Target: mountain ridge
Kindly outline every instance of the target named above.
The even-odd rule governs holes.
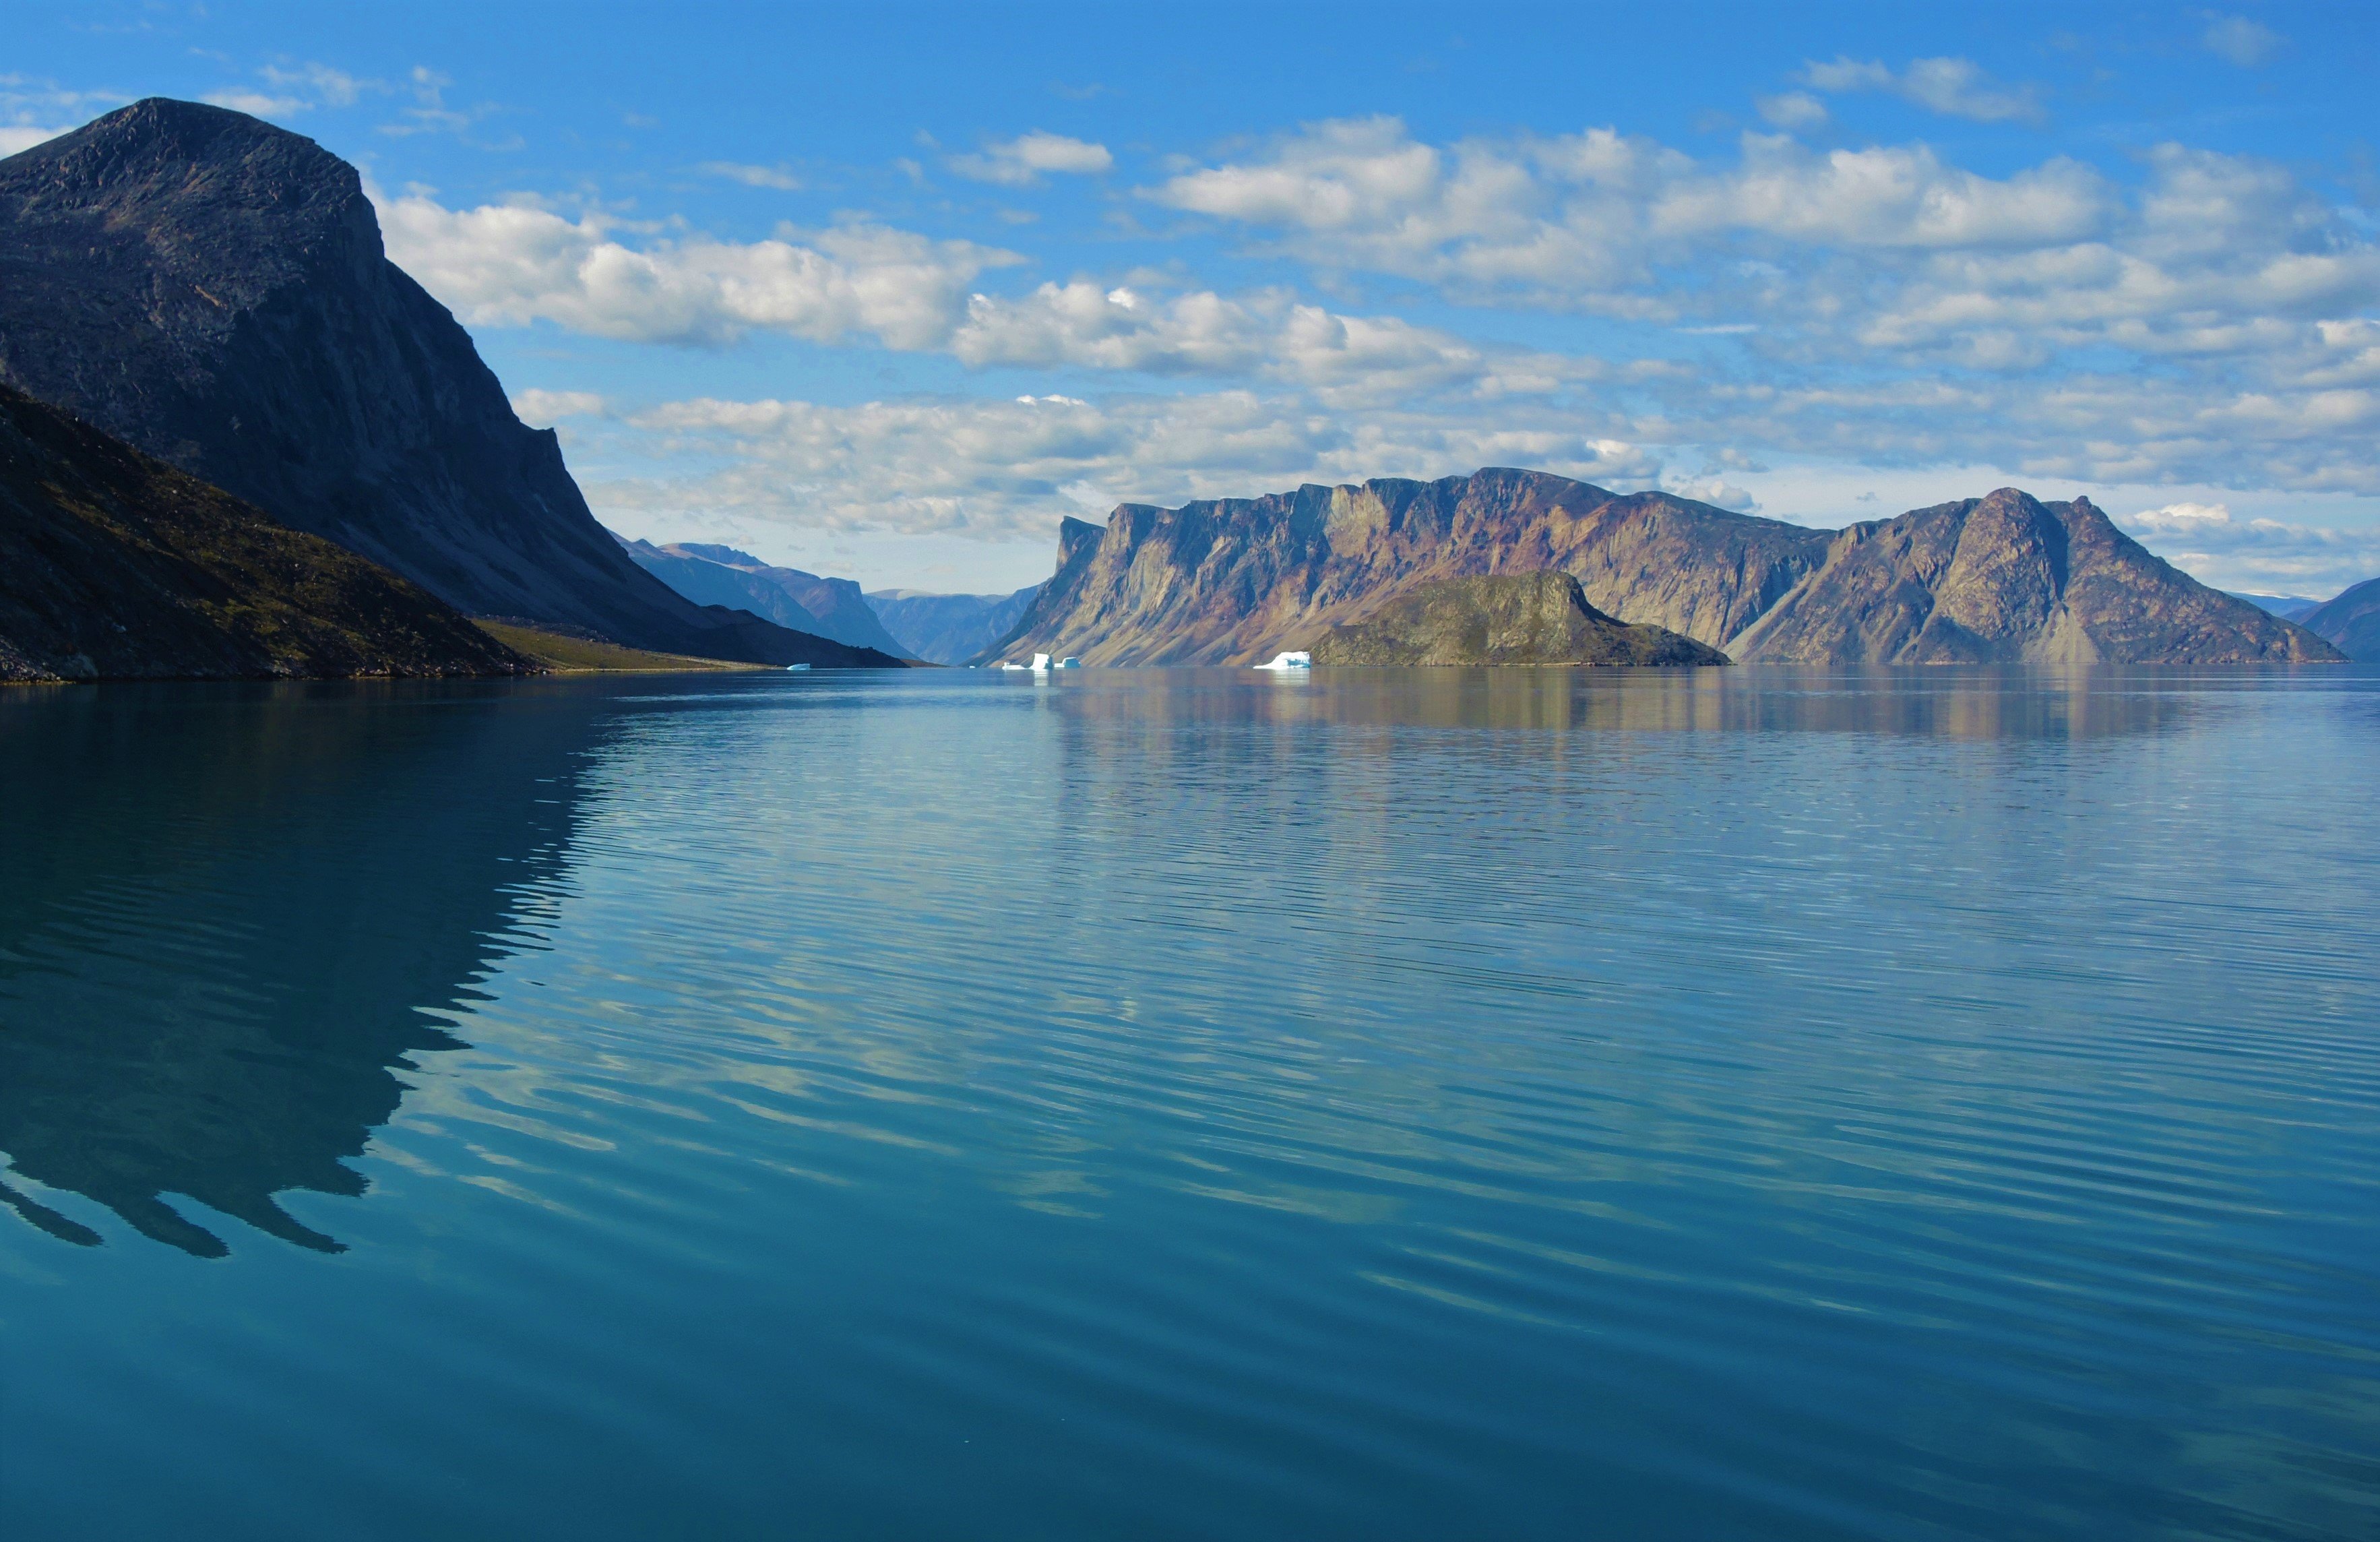
[[[1437,579],[1550,569],[1571,573],[1590,606],[1631,624],[1660,625],[1746,662],[2336,662],[2336,651],[2311,633],[2201,584],[2146,552],[2084,499],[2047,505],[2015,489],[1833,531],[1742,515],[1659,492],[1623,494],[1548,473],[1488,467],[1466,478],[1390,479],[1167,508],[1122,504],[1103,528],[1068,517],[1061,525],[1057,571],[1014,629],[978,658],[984,662],[1030,651],[1079,655],[1088,663],[1244,663],[1303,646],[1417,585]]]

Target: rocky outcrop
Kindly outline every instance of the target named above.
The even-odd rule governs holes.
[[[867,592],[865,598],[887,629],[901,640],[908,656],[941,664],[958,664],[975,656],[1012,630],[1041,588],[1036,584],[1004,595],[941,594],[901,589]]]
[[[891,657],[911,656],[911,652],[887,630],[855,582],[769,565],[734,547],[707,543],[655,543],[619,538],[631,560],[683,595],[699,603],[742,608],[783,626],[855,647],[877,650]]]
[[[2380,577],[2357,584],[2304,615],[2301,624],[2358,662],[2380,662]]]
[[[1659,625],[1718,647],[1759,616],[1824,558],[1829,533],[1739,515],[1658,492],[1622,495],[1546,473],[1491,467],[1473,476],[1422,482],[1392,479],[1242,500],[1204,501],[1171,510],[1125,504],[1103,528],[1068,518],[1062,527],[1059,569],[1012,634],[984,654],[986,661],[1038,651],[1079,655],[1087,663],[1245,663],[1305,644],[1420,583],[1445,578],[1559,568],[1579,578],[1589,604],[1631,622]]]
[[[1431,580],[1380,606],[1359,622],[1332,628],[1312,645],[1312,662],[1318,665],[1724,665],[1727,655],[1664,627],[1625,624],[1588,605],[1578,579],[1565,572],[1547,572]]]
[[[1429,483],[1391,480],[1165,509],[1122,504],[1103,528],[1068,518],[1062,527],[1058,571],[1012,633],[980,656],[986,662],[1043,651],[1096,663],[1243,663],[1304,646],[1422,584],[1450,577],[1559,569],[1577,577],[1587,604],[1631,624],[1664,626],[1744,662],[2327,662],[2338,655],[2313,635],[2188,577],[2122,534],[2085,500],[2046,505],[2015,490],[1832,532],[1755,518],[1658,493],[1622,495],[1545,473],[1496,468]]]
[[[2013,488],[1983,498],[1948,504],[1850,528],[1836,535],[1820,567],[1735,640],[1735,656],[1750,662],[1940,663],[2003,662],[2068,664],[2104,662],[2245,663],[2337,662],[2338,655],[2318,637],[2252,604],[2202,585],[2123,535],[2087,498],[2046,504]]]
[[[0,163],[0,378],[261,507],[284,524],[327,538],[400,574],[462,611],[583,629],[640,647],[767,662],[815,662],[815,650],[756,621],[695,605],[635,566],[594,520],[565,468],[554,433],[525,427],[452,314],[385,259],[375,215],[353,168],[310,140],[227,109],[150,98]]]
[[[537,667],[417,587],[329,541],[280,526],[257,509],[17,391],[0,385],[0,679],[351,677],[531,674]]]

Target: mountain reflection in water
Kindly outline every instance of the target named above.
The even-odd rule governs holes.
[[[602,733],[603,699],[582,691],[361,685],[114,687],[16,692],[0,698],[0,778],[22,816],[0,829],[0,1146],[20,1175],[98,1200],[145,1234],[202,1257],[224,1254],[225,1243],[159,1197],[180,1194],[293,1244],[331,1252],[340,1245],[287,1216],[273,1196],[289,1188],[360,1195],[366,1181],[346,1164],[398,1105],[410,1056],[457,1046],[436,1014],[465,1002],[492,961],[528,941],[570,828],[580,759]],[[0,1198],[55,1236],[89,1245],[97,1234],[10,1186]]]

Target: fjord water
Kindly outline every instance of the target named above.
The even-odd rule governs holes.
[[[2380,671],[1796,674],[1792,672],[1089,672],[1043,682],[955,672],[352,686],[80,688],[0,696],[0,1534],[11,1537],[2358,1537],[2380,1531]]]

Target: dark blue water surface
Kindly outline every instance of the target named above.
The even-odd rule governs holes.
[[[2380,672],[1813,674],[1663,672],[1090,672],[1045,683],[971,674],[750,675],[436,686],[75,688],[0,694],[0,1536],[44,1538],[2339,1537],[2380,1532]]]

